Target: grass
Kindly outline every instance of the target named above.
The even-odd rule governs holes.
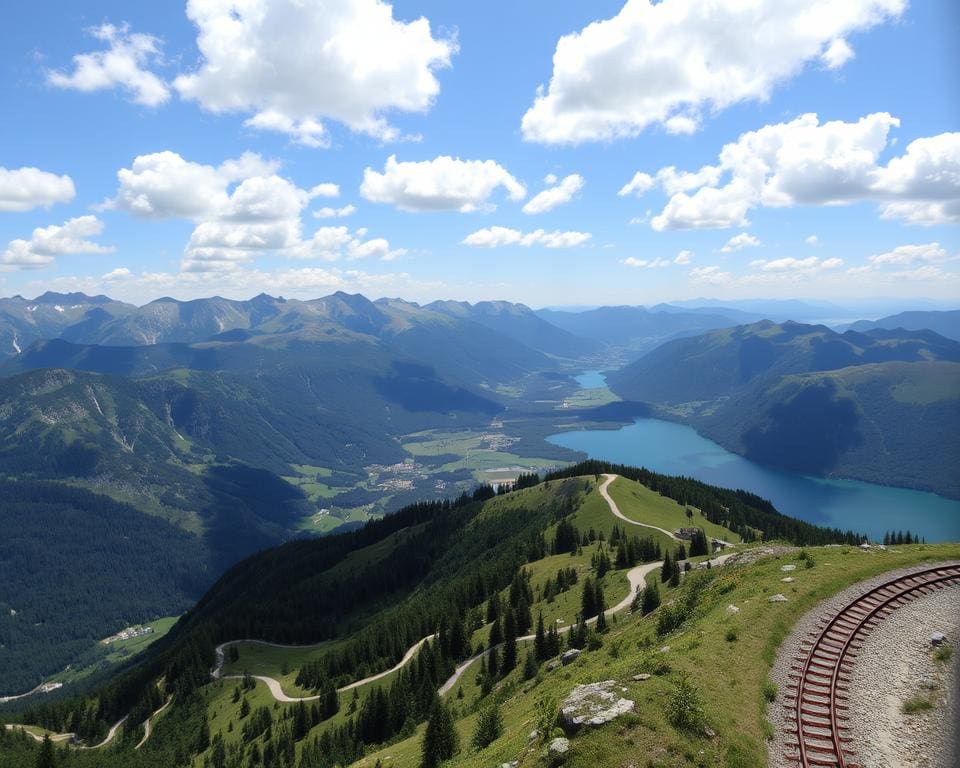
[[[934,705],[928,696],[918,694],[912,697],[903,703],[901,709],[904,714],[915,714],[924,712],[933,709]]]
[[[504,735],[481,752],[469,747],[475,716],[476,697],[469,673],[463,677],[465,699],[453,699],[460,715],[457,726],[463,749],[450,765],[480,768],[516,759],[534,765],[537,749],[531,753],[526,735],[532,730],[536,701],[545,694],[562,701],[576,683],[613,679],[626,691],[620,694],[636,702],[635,715],[574,736],[566,765],[570,768],[594,768],[598,765],[679,766],[753,766],[766,764],[766,741],[771,731],[765,715],[767,702],[777,694],[767,676],[777,648],[796,620],[823,599],[854,583],[877,574],[926,560],[939,560],[960,557],[960,544],[901,547],[895,552],[828,549],[814,549],[818,567],[800,572],[787,589],[788,602],[771,604],[765,598],[783,590],[780,567],[788,559],[770,558],[751,566],[717,570],[692,619],[677,631],[663,638],[655,635],[656,618],[622,617],[604,638],[604,648],[583,654],[574,664],[548,673],[543,667],[538,680],[523,683],[517,670],[497,687],[506,726]],[[701,690],[707,724],[718,734],[713,738],[675,728],[668,720],[665,707],[684,673]],[[367,755],[358,765],[371,768],[379,758],[386,767],[413,768],[418,764],[421,727],[416,736]],[[651,662],[667,669],[643,682],[634,682],[631,677]],[[676,598],[686,587],[663,591],[664,603]],[[731,617],[725,609],[731,602],[742,609]],[[737,643],[725,640],[728,629],[737,631]]]
[[[56,680],[65,684],[77,682],[91,675],[128,660],[132,657],[141,652],[167,634],[179,618],[177,615],[158,619],[146,624],[154,629],[151,634],[114,642],[107,646],[97,643],[96,649],[104,654],[92,662],[77,668],[69,667],[63,672],[52,677]]]
[[[624,515],[631,519],[672,531],[682,527],[698,527],[703,529],[707,536],[739,543],[740,537],[722,526],[710,522],[704,518],[699,510],[694,510],[693,517],[688,519],[684,507],[672,499],[665,497],[635,481],[620,477],[611,484],[608,491]]]
[[[948,645],[941,645],[934,653],[934,659],[939,662],[945,663],[949,662],[953,655],[953,648]]]

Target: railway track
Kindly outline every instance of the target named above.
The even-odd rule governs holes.
[[[800,654],[794,657],[789,676],[790,681],[785,698],[789,720],[786,758],[804,768],[860,768],[850,734],[849,689],[851,668],[862,647],[865,636],[887,616],[899,607],[914,599],[951,585],[960,584],[960,565],[954,564],[929,568],[888,581],[870,590],[852,601],[830,618],[821,622],[820,627],[805,640]]]

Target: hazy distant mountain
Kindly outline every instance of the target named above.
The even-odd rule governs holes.
[[[755,320],[768,319],[780,322],[789,320],[815,322],[822,321],[828,318],[850,316],[850,310],[831,302],[790,299],[759,299],[723,300],[698,298],[689,300],[680,300],[671,302],[672,306],[691,311],[707,309],[715,311],[734,310],[752,315]]]
[[[538,351],[561,358],[578,358],[594,354],[602,348],[601,340],[583,338],[548,321],[524,305],[500,301],[479,302],[472,305],[466,302],[438,301],[427,305],[426,309],[473,321],[483,325]]]
[[[622,349],[628,359],[633,359],[670,339],[739,324],[756,318],[736,310],[730,311],[683,310],[669,305],[658,305],[652,308],[624,306],[606,307],[580,312],[541,310],[535,313],[544,320],[577,336],[602,342],[610,347]]]
[[[626,399],[659,405],[662,415],[685,420],[726,447],[758,461],[802,472],[848,477],[960,495],[960,481],[950,467],[960,463],[960,344],[927,330],[913,331],[876,329],[865,333],[850,331],[840,334],[823,326],[762,322],[669,342],[634,363],[608,376],[610,388]]]
[[[863,320],[837,327],[837,330],[845,330],[866,331],[877,328],[893,329],[900,328],[911,330],[928,329],[948,338],[960,341],[960,310],[950,310],[948,311],[908,311],[878,319],[874,321]]]

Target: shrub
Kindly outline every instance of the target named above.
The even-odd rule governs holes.
[[[732,628],[728,628],[725,634],[725,640],[732,643],[738,640],[738,633],[736,629],[731,627]]]
[[[481,710],[478,718],[472,744],[479,750],[484,749],[501,735],[503,730],[503,720],[497,702],[493,703]]]
[[[933,708],[933,704],[929,698],[921,695],[916,695],[904,702],[902,706],[902,710],[904,714],[913,714],[927,711]]]
[[[696,686],[690,681],[688,674],[682,674],[671,696],[668,707],[668,718],[673,726],[679,730],[692,731],[701,731],[705,723],[705,717],[701,694]]]
[[[762,693],[765,700],[770,703],[774,702],[776,698],[778,690],[777,685],[767,678],[762,685]]]
[[[949,662],[953,654],[953,648],[948,645],[941,645],[934,653],[935,660],[942,662]]]

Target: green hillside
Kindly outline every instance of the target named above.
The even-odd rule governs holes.
[[[462,661],[489,644],[497,646],[497,665],[475,658],[446,694],[461,728],[470,728],[478,706],[517,696],[517,707],[533,706],[531,697],[520,697],[529,644],[521,640],[515,656],[508,654],[510,638],[535,633],[542,616],[544,643],[535,679],[566,687],[581,664],[550,674],[545,663],[563,647],[574,646],[613,670],[635,657],[636,641],[611,643],[627,627],[650,628],[627,609],[607,617],[608,629],[598,633],[579,622],[600,608],[630,604],[629,573],[642,573],[659,582],[659,559],[679,546],[665,534],[615,518],[599,487],[609,471],[622,476],[611,486],[627,517],[654,527],[690,521],[724,538],[754,540],[758,531],[779,532],[801,542],[857,541],[856,536],[824,530],[780,516],[768,503],[751,495],[633,469],[590,462],[547,476],[543,481],[500,496],[483,487],[454,501],[419,503],[350,533],[289,543],[253,556],[231,568],[163,640],[150,647],[139,664],[91,694],[59,703],[34,702],[18,716],[22,722],[59,732],[74,731],[93,744],[104,737],[110,724],[133,712],[117,738],[116,759],[134,765],[148,756],[169,765],[202,765],[204,758],[248,761],[255,751],[266,765],[281,765],[279,754],[288,754],[287,764],[306,767],[350,763],[388,743],[396,745],[398,757],[416,752],[416,734],[431,710],[435,694]],[[285,649],[245,643],[225,646],[223,674],[241,676],[210,681],[218,644],[247,638],[314,647]],[[143,754],[130,751],[143,735],[139,724],[171,694],[174,704],[159,717]],[[242,677],[246,672],[274,679],[286,695],[319,697],[305,704],[275,703],[265,683]],[[529,732],[529,713],[509,718],[505,750]],[[112,766],[111,750],[89,764]],[[408,657],[399,670],[380,676]],[[93,757],[76,755],[78,766]],[[431,643],[419,642],[439,632]]]

